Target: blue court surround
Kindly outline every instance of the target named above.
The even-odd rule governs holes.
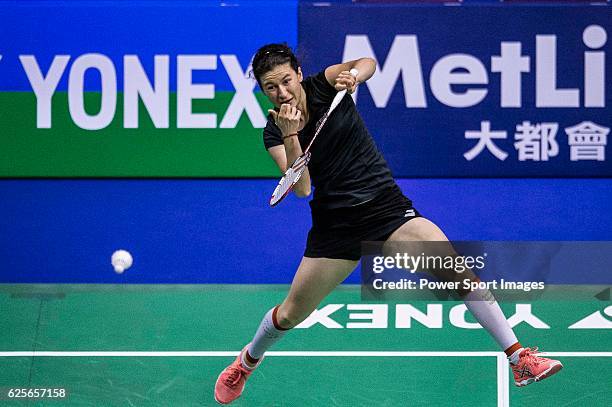
[[[0,180],[0,259],[0,283],[289,283],[301,258],[310,221],[308,201],[291,196],[276,208],[269,208],[267,202],[276,180]],[[422,179],[397,181],[422,214],[440,226],[451,240],[612,240],[611,187],[608,179]],[[119,248],[130,250],[134,257],[134,266],[122,275],[115,274],[110,264],[110,253]],[[358,283],[358,274],[354,273],[348,281]]]

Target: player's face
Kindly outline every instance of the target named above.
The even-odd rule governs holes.
[[[287,103],[294,107],[300,108],[303,104],[303,100],[305,96],[301,84],[303,78],[301,68],[298,67],[298,72],[294,71],[290,64],[286,63],[275,67],[261,76],[261,85],[265,94],[275,107],[279,108],[283,104]]]

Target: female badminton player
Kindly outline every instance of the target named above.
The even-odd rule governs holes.
[[[241,395],[248,377],[259,366],[266,351],[290,330],[311,314],[322,300],[354,270],[361,255],[361,241],[405,242],[410,241],[447,241],[445,234],[433,223],[420,215],[395,182],[384,159],[374,143],[350,96],[346,96],[329,117],[312,146],[312,155],[307,169],[294,187],[293,192],[300,197],[309,196],[314,185],[314,195],[311,203],[312,227],[308,234],[305,251],[286,298],[267,312],[253,337],[233,363],[221,372],[215,386],[214,395],[217,402],[228,405]],[[350,93],[374,74],[376,66],[375,60],[364,58],[330,66],[316,75],[305,78],[292,50],[284,44],[270,44],[258,49],[252,64],[254,78],[275,108],[269,111],[268,122],[262,134],[265,147],[282,172],[301,155],[311,139],[318,121],[323,116],[337,92],[345,89]],[[473,291],[460,293],[467,307],[477,320],[490,334],[509,358],[517,385],[522,386],[541,380],[562,369],[561,362],[537,356],[536,349],[524,348],[519,342],[495,299],[482,300],[481,293]],[[358,72],[355,78],[350,72],[353,68]]]

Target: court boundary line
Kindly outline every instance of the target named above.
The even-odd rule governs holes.
[[[510,391],[509,362],[504,352],[484,351],[467,351],[463,352],[451,351],[270,351],[266,353],[266,357],[492,357],[496,357],[497,407],[510,407]],[[240,351],[0,351],[0,357],[224,357],[237,356]],[[586,352],[542,352],[542,356],[563,357],[612,357],[612,352]]]
[[[0,357],[222,357],[237,356],[241,351],[0,351]],[[285,357],[490,357],[505,356],[504,352],[489,351],[363,351],[267,351],[266,357],[272,356]],[[576,351],[574,352],[541,352],[541,356],[562,357],[612,357],[612,352],[600,352]]]

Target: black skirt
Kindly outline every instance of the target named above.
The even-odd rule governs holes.
[[[398,186],[394,185],[391,189],[387,189],[371,200],[356,206],[331,209],[312,209],[312,227],[308,235],[307,244],[304,256],[312,258],[331,258],[338,259],[359,260],[361,256],[361,241],[385,241],[392,233],[409,220],[422,215],[412,206],[412,201],[405,197]]]

